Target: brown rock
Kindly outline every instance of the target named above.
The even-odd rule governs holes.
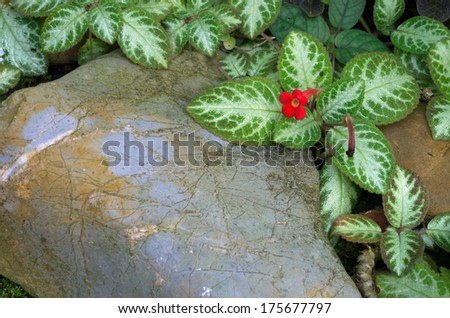
[[[404,119],[396,123],[380,128],[390,141],[394,151],[397,163],[401,166],[415,172],[423,181],[430,194],[429,216],[450,212],[450,197],[449,193],[450,185],[450,142],[444,141],[437,141],[432,138],[431,133],[425,114],[426,104],[421,103],[416,110]]]

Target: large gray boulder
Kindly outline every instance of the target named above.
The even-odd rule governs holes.
[[[171,63],[170,71],[157,71],[133,65],[119,53],[113,53],[81,67],[60,80],[16,92],[3,103],[0,112],[0,273],[19,283],[35,296],[46,297],[352,297],[360,295],[323,235],[319,214],[318,174],[308,158],[308,152],[289,153],[275,148],[239,148],[219,139],[197,125],[185,112],[185,105],[202,90],[222,81],[222,77],[212,61],[196,53],[186,52]]]

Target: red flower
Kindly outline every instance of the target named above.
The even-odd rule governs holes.
[[[308,103],[308,98],[317,93],[318,89],[308,89],[303,92],[297,89],[290,94],[289,92],[282,92],[280,95],[280,102],[283,104],[282,109],[282,113],[288,118],[294,117],[298,120],[303,120],[306,116],[306,109],[305,107]]]

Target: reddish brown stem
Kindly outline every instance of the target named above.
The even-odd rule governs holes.
[[[348,113],[345,117],[345,123],[348,129],[348,133],[349,137],[348,142],[348,149],[346,152],[347,156],[349,157],[353,157],[355,150],[355,135],[354,130],[353,119]]]

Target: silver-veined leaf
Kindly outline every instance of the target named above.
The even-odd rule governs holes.
[[[235,51],[229,54],[219,62],[223,70],[233,79],[245,76],[247,75],[248,67],[250,56],[247,52],[241,51]]]
[[[189,23],[188,28],[189,43],[195,48],[203,53],[208,56],[212,56],[216,53],[220,43],[221,32],[218,18],[213,13],[207,12],[201,14],[196,18],[195,18]]]
[[[383,197],[383,205],[386,216],[390,224],[395,227],[400,228],[402,227],[413,228],[420,224],[423,220],[428,210],[428,194],[421,181],[418,176],[414,173],[397,165],[395,168],[387,191]]]
[[[364,96],[364,81],[360,80],[338,80],[326,88],[320,95],[316,107],[324,122],[329,123],[342,123],[346,114],[355,115],[362,104]]]
[[[159,68],[168,68],[169,45],[167,36],[160,24],[154,21],[145,10],[133,8],[125,10],[122,14],[123,20],[123,26],[118,38],[118,42],[122,50],[130,60],[141,65]]]
[[[280,80],[285,91],[292,91],[296,89],[305,90],[309,88],[324,87],[332,82],[332,74],[331,63],[327,52],[321,43],[310,35],[306,33],[298,31],[291,31],[284,40],[278,63],[278,69],[280,76]]]
[[[366,1],[364,0],[330,0],[329,4],[329,8],[328,15],[331,23],[335,28],[342,29],[349,29],[356,25],[364,10]]]
[[[248,76],[265,76],[269,74],[273,69],[277,62],[279,54],[277,50],[271,45],[267,44],[268,45],[258,46],[248,52],[250,56],[247,72]]]
[[[10,64],[20,69],[23,75],[28,76],[38,76],[47,73],[48,61],[46,55],[40,50],[40,27],[38,22],[34,19],[22,16],[13,9],[8,7],[0,10],[0,29],[2,33],[0,37],[0,47],[5,53],[3,59],[5,64]]]
[[[71,2],[70,0],[10,0],[16,10],[23,14],[28,16],[39,17],[47,16],[54,9],[59,5]]]
[[[365,216],[356,214],[349,214],[340,217],[336,219],[332,227],[331,232],[333,236],[340,236],[348,241],[352,242],[365,243],[375,243],[379,241],[382,235],[382,231],[379,225],[371,219]]]
[[[429,51],[428,56],[428,66],[430,70],[431,76],[439,91],[447,97],[450,98],[450,38],[443,40],[439,41],[434,44]]]
[[[450,298],[450,282],[435,272],[424,262],[418,260],[409,273],[401,277],[395,276],[397,275],[381,273],[376,275],[376,284],[380,290],[379,297],[394,298],[429,298]]]
[[[436,216],[428,223],[427,228],[427,233],[436,244],[440,247],[446,251],[450,253],[450,213],[447,213]]]
[[[436,88],[432,80],[429,69],[427,63],[427,55],[422,55],[410,53],[402,50],[396,47],[394,53],[405,67],[413,76],[417,81],[420,87],[424,87],[431,88],[435,89]]]
[[[212,1],[210,0],[186,0],[186,6],[188,11],[192,14],[197,13],[210,7]]]
[[[394,25],[397,20],[401,17],[405,9],[405,0],[376,0],[374,6],[373,13],[374,23],[377,29],[378,30],[385,35],[390,35],[394,29]]]
[[[283,117],[274,130],[274,141],[290,148],[299,149],[305,149],[311,147],[320,139],[321,133],[320,125],[315,119],[310,110],[306,108],[307,116],[302,120],[297,120],[294,118],[289,118]]]
[[[42,32],[42,47],[44,51],[52,53],[62,52],[77,44],[82,38],[88,28],[88,15],[84,8],[71,4],[67,4],[60,6],[52,12],[47,18],[44,24]]]
[[[237,28],[241,23],[241,21],[237,15],[228,4],[222,4],[217,7],[214,8],[214,12],[216,15],[219,21],[219,23],[221,30],[222,35],[227,34],[231,32]]]
[[[107,43],[112,44],[115,42],[118,35],[122,26],[121,12],[119,8],[116,4],[110,3],[95,7],[93,7],[89,12],[89,26],[91,31],[99,38]]]
[[[282,0],[230,0],[230,3],[240,15],[242,21],[241,28],[244,34],[251,39],[253,39],[271,25],[275,20],[279,13],[280,7],[281,9]]]
[[[390,270],[397,275],[401,276],[407,273],[412,268],[414,264],[421,256],[424,250],[424,243],[420,236],[411,230],[407,229],[398,230],[389,226],[381,237],[380,248],[382,259]]]
[[[341,31],[335,38],[336,52],[335,51],[336,59],[340,62],[344,64],[348,62],[354,57],[360,54],[367,52],[390,52],[389,48],[382,42],[374,36],[364,31],[355,29]]]
[[[267,144],[271,142],[273,129],[282,116],[281,111],[281,106],[278,98],[281,92],[278,86],[272,81],[262,78],[246,78],[244,79],[224,82],[213,88],[208,90],[196,98],[187,106],[187,110],[192,117],[202,126],[221,138],[233,141],[246,141],[256,143]]]
[[[432,45],[433,44],[443,39],[450,38],[450,32],[445,25],[438,21],[433,19],[421,16],[417,16],[407,20],[400,25],[398,27],[391,35],[391,39],[394,45],[405,51],[418,54],[426,54]]]
[[[358,117],[370,120],[379,125],[383,125],[395,122],[405,117],[418,105],[420,94],[420,90],[415,80],[394,54],[379,52],[373,52],[361,54],[351,60],[344,69],[343,77],[347,79],[362,79],[365,83],[365,90],[363,103],[358,113]]]
[[[439,96],[433,98],[427,106],[426,113],[427,119],[432,133],[433,139],[438,140],[445,140],[450,141],[450,98],[443,96]]]
[[[126,7],[136,3],[139,0],[103,0],[101,1],[113,2],[117,4],[122,7]]]
[[[87,39],[84,45],[79,49],[78,54],[78,64],[81,65],[86,63],[96,58],[109,52],[109,48],[107,44],[100,40],[95,38],[91,38],[93,39]]]
[[[328,233],[334,221],[339,217],[348,214],[350,214],[359,194],[359,187],[357,186],[335,166],[330,162],[326,162],[319,174],[320,178],[320,198],[322,223],[324,227],[325,232]]]
[[[11,65],[6,64],[0,64],[0,95],[7,93],[9,89],[15,87],[18,83],[20,79],[21,75],[21,71],[17,68]]]
[[[335,127],[328,132],[326,136],[326,145],[335,149],[335,154],[332,159],[334,164],[352,180],[363,188],[374,193],[383,194],[387,189],[395,163],[392,149],[388,141],[380,130],[371,123],[362,121],[354,120],[354,128],[356,144],[354,155],[350,157],[346,154],[348,142],[348,131],[347,127]]]
[[[170,14],[172,6],[172,5],[169,1],[165,0],[138,0],[138,1],[135,5],[135,7],[143,9],[154,19],[157,20],[161,20]]]
[[[283,4],[279,15],[270,28],[271,32],[281,43],[289,32],[295,30],[302,31],[310,34],[315,38],[325,44],[330,37],[330,29],[322,16],[310,17],[307,16],[302,9],[295,5],[287,4]]]
[[[173,17],[169,17],[171,18],[166,19],[162,22],[167,32],[168,37],[171,49],[172,55],[175,56],[181,53],[181,52],[188,41],[188,26],[182,19],[178,19]]]

